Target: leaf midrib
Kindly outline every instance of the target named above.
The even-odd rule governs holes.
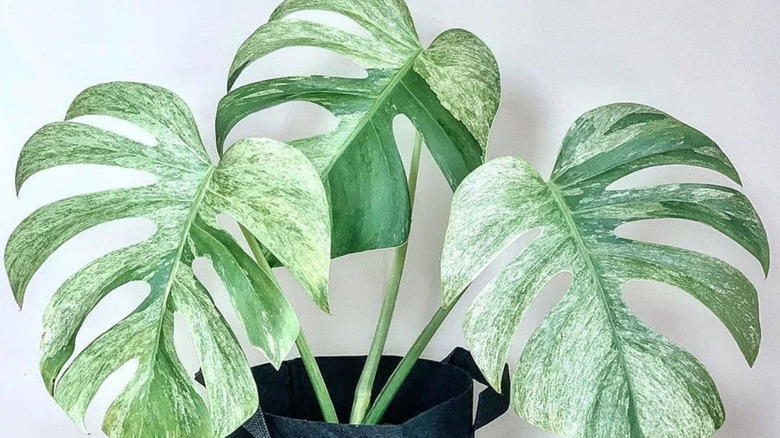
[[[629,418],[630,432],[632,438],[644,438],[637,414],[636,401],[632,379],[628,369],[623,349],[623,342],[617,331],[617,327],[614,317],[609,307],[610,301],[604,289],[599,272],[573,217],[573,213],[567,205],[559,187],[552,180],[547,184],[554,199],[574,241],[578,251],[586,263],[588,270],[596,285],[596,289],[608,321],[612,338],[617,345],[618,358],[627,382],[629,399],[628,414]]]
[[[174,256],[164,294],[162,300],[162,306],[160,314],[162,315],[166,312],[172,286],[176,281],[176,275],[184,249],[187,243],[191,229],[200,209],[200,205],[207,192],[214,173],[217,166],[211,165],[205,174],[196,192],[195,198],[191,205],[180,236],[179,245]],[[156,332],[156,347],[153,351],[148,366],[149,368],[148,373],[152,374],[152,368],[156,360],[156,356],[160,350],[160,346],[164,317],[160,316]],[[149,389],[148,381],[145,385],[147,396]]]
[[[341,153],[351,144],[363,130],[369,122],[371,122],[378,111],[382,107],[396,87],[401,84],[403,79],[416,62],[423,49],[419,48],[409,59],[390,79],[377,96],[376,99],[361,117],[356,126],[342,144]],[[322,174],[327,174],[338,159],[331,161],[328,167],[323,170]]]

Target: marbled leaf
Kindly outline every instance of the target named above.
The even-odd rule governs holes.
[[[218,146],[220,150],[231,129],[242,119],[261,110],[292,101],[310,102],[329,110],[340,121],[335,129],[324,134],[291,142],[312,160],[329,188],[333,223],[333,256],[397,246],[407,241],[410,224],[410,201],[404,169],[393,134],[392,123],[395,116],[405,114],[423,135],[430,151],[453,190],[468,173],[483,163],[489,132],[499,103],[500,87],[498,68],[490,50],[473,34],[461,29],[445,31],[426,50],[422,47],[405,3],[401,0],[286,0],[274,12],[269,22],[258,29],[238,50],[229,74],[228,89],[248,65],[279,49],[298,46],[320,47],[345,56],[367,70],[367,77],[359,79],[320,76],[277,78],[254,83],[232,90],[220,103],[217,116]],[[345,15],[367,30],[369,36],[361,36],[318,23],[292,18],[291,14],[308,10],[323,10]]]
[[[526,311],[545,284],[560,271],[572,273],[571,287],[529,339],[513,379],[512,399],[515,410],[530,423],[564,436],[583,438],[689,438],[709,436],[723,424],[725,414],[716,387],[705,369],[695,358],[637,320],[623,300],[621,288],[629,280],[648,280],[666,283],[687,292],[711,310],[729,330],[751,366],[758,353],[761,337],[757,292],[745,276],[727,263],[697,252],[618,237],[614,230],[621,224],[649,219],[676,218],[704,223],[733,239],[759,260],[765,271],[769,269],[769,249],[765,231],[749,200],[737,190],[711,184],[673,184],[622,190],[607,189],[612,182],[643,168],[675,164],[709,168],[739,182],[737,172],[718,146],[702,133],[653,108],[634,104],[615,104],[596,109],[579,118],[565,138],[550,181],[546,183],[534,169],[521,159],[508,157],[493,160],[472,173],[456,191],[441,264],[444,305],[452,305],[481,271],[511,243],[532,229],[542,232],[477,295],[466,317],[464,332],[475,359],[493,385],[497,388],[512,340]]]
[[[80,269],[58,289],[45,312],[40,369],[47,387],[61,406],[81,427],[87,408],[106,378],[129,361],[138,365],[131,380],[108,409],[102,429],[112,438],[178,437],[183,438],[220,438],[230,433],[254,413],[259,399],[244,353],[209,294],[193,274],[192,263],[199,256],[211,261],[224,284],[251,341],[278,365],[294,345],[299,328],[295,313],[274,282],[216,222],[217,215],[225,213],[236,219],[288,267],[320,305],[327,310],[327,278],[330,259],[330,223],[326,193],[316,169],[300,151],[282,143],[261,139],[239,140],[215,167],[203,147],[189,108],[172,92],[149,85],[133,83],[107,83],[84,90],[73,102],[64,121],[47,125],[34,134],[23,148],[17,167],[17,189],[33,174],[57,166],[76,164],[101,164],[141,170],[157,176],[152,185],[80,195],[49,204],[32,213],[13,233],[6,248],[5,262],[15,298],[21,306],[30,279],[50,255],[71,238],[96,225],[123,218],[146,218],[156,224],[155,234],[140,243],[111,252]],[[118,287],[133,281],[147,282],[151,290],[140,306],[86,347],[68,366],[81,325],[101,300]],[[173,341],[174,314],[180,313],[192,334],[208,392],[208,403],[202,398],[177,357]],[[153,147],[72,119],[88,115],[103,115],[131,122],[155,137]]]

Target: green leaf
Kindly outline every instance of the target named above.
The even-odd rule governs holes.
[[[299,332],[297,317],[277,286],[215,221],[218,214],[228,214],[241,223],[276,256],[286,264],[320,305],[327,308],[327,277],[329,264],[330,226],[326,194],[316,170],[302,153],[287,145],[270,140],[248,139],[237,142],[217,167],[213,165],[202,144],[189,108],[173,93],[154,86],[131,83],[108,83],[87,89],[74,100],[65,119],[97,114],[129,121],[153,135],[158,143],[151,147],[119,135],[76,121],[54,122],[35,133],[22,150],[17,169],[17,189],[33,174],[53,167],[74,164],[102,164],[146,171],[158,177],[153,185],[79,195],[44,206],[25,219],[13,233],[6,248],[5,261],[14,295],[21,306],[29,281],[45,260],[65,242],[93,226],[123,218],[144,218],[155,222],[156,233],[143,242],[111,252],[82,268],[58,289],[45,312],[40,369],[47,387],[67,413],[82,427],[86,410],[104,380],[125,363],[134,362],[138,369],[106,414],[103,429],[111,437],[224,437],[255,413],[258,401],[250,369],[235,336],[191,269],[197,256],[210,260],[223,281],[251,342],[278,365],[291,349]],[[151,290],[140,306],[86,347],[68,366],[80,328],[97,304],[117,287],[133,281],[147,281]],[[208,391],[208,404],[203,400],[178,359],[172,339],[175,312],[183,316],[192,334]]]
[[[598,438],[608,437],[685,438],[709,436],[724,423],[724,411],[714,383],[697,359],[634,318],[622,297],[621,287],[630,280],[652,280],[672,285],[691,294],[713,312],[730,331],[751,366],[758,353],[761,335],[756,290],[740,271],[721,261],[700,253],[618,237],[614,230],[623,223],[660,218],[681,218],[709,225],[743,246],[769,270],[769,249],[765,231],[749,200],[737,190],[709,184],[672,184],[624,190],[606,189],[612,182],[643,168],[674,164],[709,168],[739,182],[737,172],[715,143],[694,129],[652,108],[634,104],[615,104],[596,109],[579,118],[565,138],[550,182],[545,182],[533,168],[521,159],[508,157],[493,160],[471,174],[455,193],[442,261],[443,300],[451,306],[481,271],[511,243],[529,231],[540,229],[541,233],[478,294],[467,315],[464,328],[469,348],[493,386],[497,389],[512,340],[524,315],[543,286],[559,272],[570,271],[573,279],[568,291],[528,341],[513,379],[512,398],[514,409],[530,423],[567,437]]]
[[[329,188],[333,225],[333,257],[368,250],[399,246],[407,240],[410,224],[410,203],[405,173],[392,130],[393,118],[400,114],[406,115],[423,135],[431,153],[453,189],[474,169],[483,163],[489,133],[499,102],[500,84],[497,64],[490,50],[473,34],[459,29],[443,32],[426,50],[422,47],[405,3],[401,0],[286,0],[274,12],[269,22],[258,29],[238,50],[229,74],[228,89],[248,65],[279,49],[298,46],[320,47],[345,56],[367,70],[367,77],[359,79],[320,76],[277,78],[250,84],[233,90],[219,104],[216,126],[219,150],[233,126],[250,114],[291,101],[313,102],[329,111],[340,121],[335,129],[325,134],[290,142],[313,161]],[[294,19],[289,15],[305,10],[323,10],[338,13],[352,19],[368,31],[369,36],[360,36],[310,21]]]

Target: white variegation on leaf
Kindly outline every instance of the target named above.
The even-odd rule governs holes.
[[[618,237],[614,230],[621,224],[649,219],[668,218],[688,219],[708,225],[734,240],[759,260],[765,271],[769,269],[769,249],[765,231],[749,200],[737,190],[712,184],[673,184],[622,190],[606,189],[612,182],[646,167],[676,164],[708,168],[739,182],[737,172],[718,146],[702,133],[653,108],[634,104],[615,104],[596,109],[579,118],[565,138],[550,181],[546,183],[532,167],[519,158],[506,157],[493,160],[472,173],[455,193],[441,261],[444,305],[452,305],[479,273],[512,242],[533,229],[542,232],[479,293],[467,314],[464,329],[469,348],[492,385],[498,386],[512,340],[527,309],[545,284],[560,271],[573,274],[569,290],[533,334],[523,352],[511,386],[513,406],[522,417],[533,424],[564,436],[583,438],[695,438],[709,436],[724,423],[724,409],[713,381],[697,359],[640,322],[630,311],[622,297],[621,287],[631,279],[664,282],[691,294],[714,313],[730,331],[751,366],[758,353],[761,336],[756,289],[740,271],[717,259],[694,251]]]
[[[284,48],[299,46],[319,47],[343,55],[367,70],[367,77],[358,79],[320,76],[277,78],[250,84],[233,90],[220,102],[216,123],[219,149],[234,125],[251,114],[290,101],[303,101],[316,104],[330,111],[340,122],[334,130],[320,135],[291,142],[312,160],[329,188],[333,222],[333,256],[402,245],[407,239],[410,225],[410,201],[406,177],[393,134],[393,118],[400,114],[406,115],[423,135],[427,146],[453,189],[474,169],[483,163],[489,132],[499,104],[500,86],[498,67],[492,54],[482,41],[463,29],[444,31],[426,50],[422,46],[404,0],[286,0],[274,12],[268,23],[259,28],[238,50],[229,74],[229,90],[247,66],[271,53]],[[348,17],[367,30],[368,36],[361,36],[321,24],[291,17],[297,12],[314,10],[329,11]]]
[[[17,168],[17,189],[33,174],[57,166],[76,164],[101,164],[141,170],[157,176],[156,183],[146,186],[86,194],[48,204],[26,218],[10,237],[4,258],[15,297],[21,306],[30,279],[52,253],[70,238],[98,224],[124,218],[147,218],[156,224],[156,233],[143,242],[111,252],[81,269],[58,289],[45,312],[40,369],[48,389],[67,413],[82,426],[86,410],[104,380],[125,363],[137,362],[137,371],[106,413],[103,429],[112,438],[178,437],[183,438],[218,438],[229,434],[256,411],[258,399],[249,366],[237,340],[207,292],[193,274],[192,263],[199,256],[210,260],[221,278],[250,340],[278,366],[293,346],[300,328],[293,310],[272,279],[265,273],[215,221],[218,214],[232,215],[290,269],[320,306],[327,309],[327,279],[330,256],[330,220],[325,190],[315,168],[301,152],[282,143],[263,139],[246,139],[236,143],[218,165],[213,165],[203,146],[190,110],[177,96],[162,88],[136,83],[105,83],[85,90],[72,103],[65,121],[47,125],[34,134],[23,148]],[[146,281],[151,291],[139,307],[87,346],[68,366],[80,327],[99,302],[116,288],[131,281]],[[199,394],[176,354],[173,339],[175,313],[182,315],[192,334],[208,393],[208,404]],[[122,136],[71,119],[88,115],[105,115],[133,123],[155,137],[157,144],[151,147]]]

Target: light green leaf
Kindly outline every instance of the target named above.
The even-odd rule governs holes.
[[[570,288],[528,341],[513,379],[512,402],[517,412],[530,423],[567,437],[687,438],[708,436],[722,425],[725,415],[716,387],[705,369],[696,359],[640,322],[630,311],[622,297],[621,287],[630,280],[649,280],[667,283],[691,294],[713,312],[730,331],[751,366],[758,353],[761,336],[756,289],[741,272],[722,261],[700,253],[618,237],[614,230],[621,224],[649,219],[681,218],[709,225],[745,247],[768,271],[769,249],[765,231],[749,200],[737,190],[709,184],[672,184],[624,190],[606,189],[615,180],[647,167],[675,164],[704,167],[739,181],[737,172],[717,145],[698,131],[654,109],[636,104],[615,104],[596,109],[579,118],[565,138],[550,182],[545,182],[533,168],[519,158],[506,157],[493,160],[472,173],[456,191],[441,263],[444,305],[452,305],[479,273],[512,242],[533,229],[542,232],[479,293],[467,314],[464,329],[469,347],[491,384],[497,389],[512,340],[526,311],[545,284],[560,271],[573,274]]]
[[[155,175],[158,181],[150,185],[75,196],[44,206],[25,219],[13,233],[6,248],[5,261],[14,295],[21,306],[29,281],[45,260],[65,242],[93,226],[122,218],[144,218],[155,222],[156,233],[143,242],[111,252],[82,268],[58,289],[45,312],[40,370],[50,392],[69,415],[81,426],[88,406],[106,378],[128,361],[138,365],[132,379],[108,410],[102,429],[112,438],[145,438],[151,436],[213,438],[228,435],[255,412],[258,401],[251,373],[242,350],[210,296],[192,273],[192,262],[199,256],[210,260],[223,281],[252,343],[278,365],[290,351],[299,332],[297,317],[277,286],[215,221],[218,214],[230,214],[287,265],[321,306],[327,309],[327,278],[330,255],[330,225],[326,194],[316,170],[302,152],[272,140],[246,139],[235,144],[217,167],[213,165],[202,144],[189,108],[173,93],[154,86],[132,83],[107,83],[83,91],[68,110],[67,119],[88,115],[105,115],[128,121],[152,134],[158,143],[152,147],[86,124],[70,121],[49,124],[33,135],[22,150],[17,169],[17,188],[35,173],[57,166],[76,164],[102,164],[142,170]],[[116,288],[135,280],[149,283],[150,293],[138,308],[87,346],[67,368],[80,327],[99,302]],[[182,315],[192,334],[208,392],[208,404],[202,399],[177,357],[172,337],[175,312]]]
[[[290,142],[312,160],[329,188],[333,225],[333,257],[368,250],[398,246],[407,240],[410,223],[410,203],[405,173],[392,130],[393,118],[400,114],[406,115],[423,135],[430,151],[453,189],[474,169],[484,161],[489,132],[499,103],[500,87],[498,68],[490,50],[473,34],[460,29],[445,31],[426,50],[422,47],[405,3],[401,0],[286,0],[274,12],[269,22],[258,29],[238,50],[229,74],[229,90],[248,65],[279,49],[297,46],[319,47],[345,56],[367,70],[367,78],[356,79],[318,76],[278,78],[250,84],[233,90],[219,104],[216,127],[220,151],[231,129],[242,119],[261,110],[292,101],[315,103],[329,111],[340,121],[335,129],[325,134]],[[291,14],[307,10],[331,11],[352,19],[368,31],[369,36],[360,36],[317,23],[291,18]]]

